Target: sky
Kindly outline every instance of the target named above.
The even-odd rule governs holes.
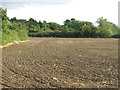
[[[27,21],[30,17],[33,18],[38,21],[44,21],[44,20],[48,22],[55,22],[62,25],[65,20],[68,19],[75,18],[76,20],[85,21],[89,21],[94,23],[95,24],[98,18],[103,17],[107,19],[108,19],[108,21],[115,23],[117,26],[118,24],[118,3],[120,0],[0,0],[1,3],[3,8],[7,8],[7,13],[8,17],[12,18],[15,17],[18,19],[27,19]]]

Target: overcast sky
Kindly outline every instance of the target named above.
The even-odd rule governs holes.
[[[90,21],[94,23],[95,23],[98,18],[102,16],[112,22],[118,25],[118,3],[120,0],[4,0],[0,1],[1,2],[2,2],[2,7],[7,8],[8,12],[7,12],[9,17],[11,18],[13,17],[17,17],[17,19],[27,19],[27,20],[31,17],[38,21],[41,20],[41,21],[46,20],[48,22],[56,22],[60,24],[63,24],[63,20],[64,21],[67,19],[75,18],[77,20],[86,21]]]

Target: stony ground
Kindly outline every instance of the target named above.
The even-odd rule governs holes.
[[[44,88],[97,88],[117,88],[118,86],[118,40],[116,39],[102,39],[92,38],[94,39],[86,38],[55,38],[29,38],[29,41],[24,43],[16,44],[13,45],[3,49],[2,52],[3,55],[2,60],[2,82],[1,82],[3,87],[29,88],[33,87]]]

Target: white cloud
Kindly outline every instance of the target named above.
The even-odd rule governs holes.
[[[118,1],[120,0],[71,0],[71,2],[62,4],[52,5],[39,5],[39,4],[35,6],[36,5],[25,5],[25,7],[16,9],[8,9],[8,16],[11,17],[15,17],[19,18],[28,19],[31,17],[37,20],[42,20],[40,21],[46,20],[48,22],[56,22],[60,24],[63,24],[63,20],[64,21],[67,19],[76,18],[78,20],[88,21],[92,21],[94,23],[98,18],[102,16],[112,22],[117,24],[118,22]]]

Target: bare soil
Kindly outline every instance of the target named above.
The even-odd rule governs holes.
[[[2,87],[6,87],[25,88],[31,88],[35,87],[40,88],[117,88],[118,86],[118,39],[112,39],[108,38],[104,39],[96,38],[29,38],[29,41],[24,43],[16,44],[13,45],[2,49],[2,83]]]

